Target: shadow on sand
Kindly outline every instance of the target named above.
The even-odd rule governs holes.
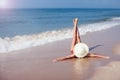
[[[97,45],[89,48],[90,51],[98,47],[103,46],[105,45]]]

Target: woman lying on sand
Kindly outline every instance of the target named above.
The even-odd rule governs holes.
[[[74,54],[74,48],[76,44],[81,43],[81,40],[78,28],[78,18],[76,18],[73,20],[74,28],[73,33],[73,37],[71,47],[71,51],[70,49],[71,54],[67,56],[60,58],[55,59],[54,61],[57,62],[55,61],[60,61],[68,59],[74,58],[78,57]],[[85,57],[95,57],[102,58],[109,59],[109,57],[100,55],[97,55],[92,53],[88,53]]]

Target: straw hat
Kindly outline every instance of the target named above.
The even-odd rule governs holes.
[[[83,43],[77,43],[74,48],[74,50],[73,50],[76,57],[81,58],[85,57],[89,52],[89,46],[88,48],[87,44]]]

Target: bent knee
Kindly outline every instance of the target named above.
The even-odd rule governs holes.
[[[73,50],[70,50],[70,53],[73,54]]]

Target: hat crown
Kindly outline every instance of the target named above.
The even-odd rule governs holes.
[[[76,57],[81,58],[85,57],[89,52],[89,46],[88,48],[87,44],[83,43],[77,43],[74,48],[74,50],[73,50]]]

